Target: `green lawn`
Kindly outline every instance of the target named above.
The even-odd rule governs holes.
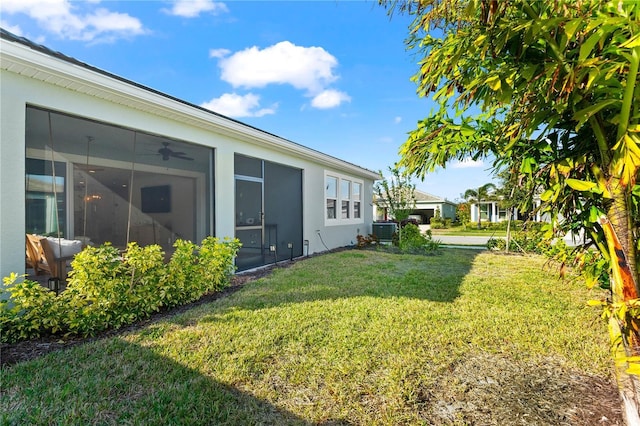
[[[577,282],[557,280],[553,272],[545,271],[543,258],[510,256],[450,248],[439,255],[427,257],[352,250],[313,257],[250,284],[231,295],[117,337],[98,340],[2,370],[2,424],[200,424],[204,425],[307,424],[401,425],[406,424],[571,424],[572,415],[584,420],[587,405],[591,411],[599,399],[614,395],[605,327],[597,310],[584,306],[587,299],[594,297]],[[593,425],[600,419],[596,411]]]

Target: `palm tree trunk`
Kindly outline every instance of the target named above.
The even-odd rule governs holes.
[[[623,186],[617,182],[612,191],[613,202],[608,211],[606,216],[602,216],[599,221],[603,229],[607,246],[608,253],[611,258],[611,287],[613,302],[626,302],[638,298],[636,251],[631,227],[632,221],[629,199]],[[640,352],[640,325],[637,318],[631,315],[623,314],[624,316],[610,319],[617,324],[610,324],[610,331],[620,330],[627,356],[638,356]]]
[[[608,211],[606,217],[601,218],[600,222],[604,231],[610,258],[617,260],[611,262],[612,266],[613,284],[612,290],[614,302],[638,299],[636,251],[633,239],[631,212],[627,195],[622,185],[616,184],[612,192],[613,202]]]
[[[636,254],[636,249],[633,240],[631,211],[628,198],[623,186],[616,181],[614,187],[617,189],[612,190],[613,202],[606,215],[602,216],[599,221],[604,231],[608,252],[611,257],[611,283],[613,302],[624,302],[638,298]],[[637,377],[627,374],[628,358],[640,355],[640,325],[635,317],[627,313],[610,316],[609,323],[609,331],[613,343],[621,336],[623,344],[613,346],[615,362],[615,372],[624,408],[625,417],[627,424],[638,424],[640,417]]]

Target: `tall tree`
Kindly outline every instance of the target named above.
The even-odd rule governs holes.
[[[435,113],[420,122],[401,149],[401,165],[420,177],[455,158],[480,157],[490,153],[496,158],[496,166],[516,166],[525,177],[538,183],[544,190],[541,197],[556,226],[583,228],[608,262],[614,303],[628,308],[638,300],[638,206],[640,202],[640,186],[636,185],[640,163],[640,85],[638,81],[640,58],[640,2],[619,0],[450,0],[382,1],[393,12],[408,13],[414,17],[406,43],[422,57],[415,79],[420,97],[432,94],[440,107]],[[629,313],[632,309],[623,308],[614,312],[632,354],[639,354],[637,335],[640,325]]]
[[[481,203],[484,202],[489,201],[492,197],[493,192],[496,190],[496,186],[492,183],[487,183],[475,189],[467,189],[463,195],[463,198],[469,202],[477,205],[477,211],[478,215],[477,222],[477,228],[481,229],[482,225],[481,220]]]

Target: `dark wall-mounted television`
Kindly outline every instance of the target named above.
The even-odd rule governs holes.
[[[163,185],[161,186],[141,187],[141,209],[143,213],[169,213],[171,210],[171,189],[170,185]]]

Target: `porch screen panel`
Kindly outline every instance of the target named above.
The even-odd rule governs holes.
[[[27,179],[30,179],[29,164],[47,159],[51,150],[61,170],[55,174],[62,177],[67,192],[62,194],[63,202],[57,204],[64,210],[59,216],[63,225],[66,218],[70,226],[64,228],[65,238],[82,238],[87,243],[98,245],[108,242],[123,249],[129,241],[136,241],[141,245],[158,244],[169,254],[176,239],[180,238],[198,242],[211,232],[212,162],[212,149],[162,136],[28,106],[27,111]],[[33,207],[27,211],[27,223],[40,223],[45,219],[31,219],[32,212],[39,210]]]
[[[265,234],[270,237],[273,242],[277,242],[277,260],[283,260],[303,255],[302,217],[303,213],[302,198],[302,170],[280,164],[265,161],[265,178],[264,182],[265,204]],[[287,244],[292,244],[291,250]]]

